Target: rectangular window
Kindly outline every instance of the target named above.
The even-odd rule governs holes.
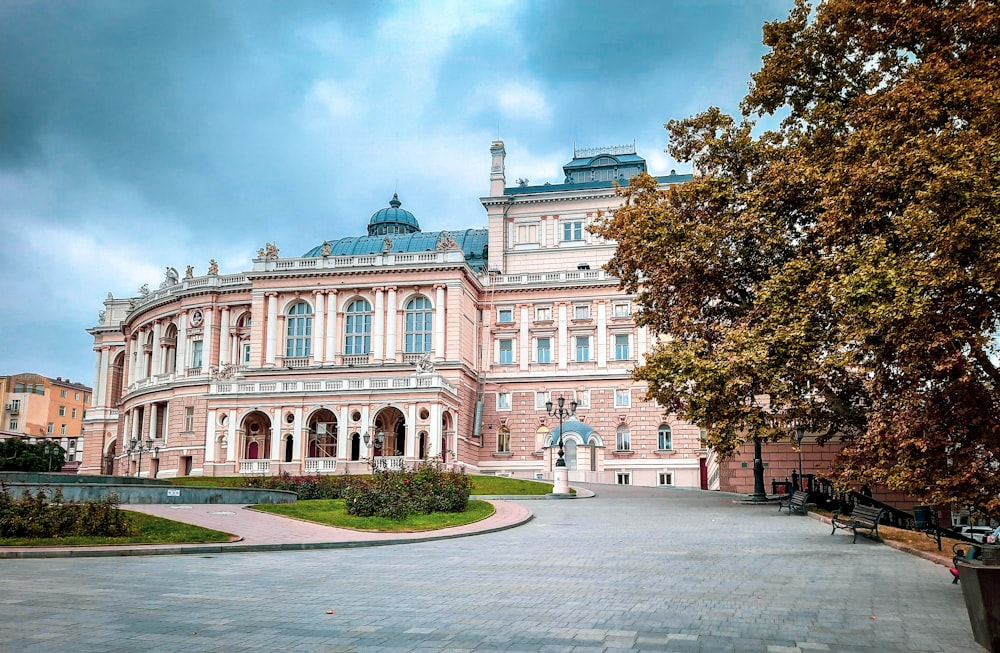
[[[535,396],[535,408],[540,410],[544,410],[546,408],[546,404],[549,400],[550,394],[546,391],[536,391]]]
[[[73,418],[77,418],[77,414],[78,412],[76,408],[73,408],[71,412],[71,417]]]
[[[590,408],[590,390],[582,390],[580,391],[575,391],[574,394],[575,399],[577,402],[578,408]]]
[[[73,452],[76,448],[76,440],[71,438],[68,442],[68,450]]]
[[[187,432],[193,432],[194,428],[194,406],[186,406],[185,409],[185,413],[184,430]]]
[[[526,243],[537,243],[537,225],[531,224],[529,225],[518,225],[517,230],[517,243],[521,244]]]
[[[658,449],[663,450],[672,450],[672,430],[667,424],[661,424],[658,430]]]
[[[629,342],[629,335],[614,335],[615,343],[615,356],[616,360],[622,361],[630,359]]]
[[[79,400],[80,398],[80,394],[81,393],[77,392],[75,394],[75,400]]]
[[[581,362],[585,362],[590,360],[590,336],[576,336],[576,361]]]
[[[507,309],[498,309],[498,323],[513,323],[513,309],[505,308]]]
[[[66,407],[64,406],[60,406],[58,412],[59,416],[65,416],[66,414]]]
[[[499,339],[499,363],[505,365],[513,364],[513,339]]]
[[[583,240],[583,221],[568,221],[563,223],[563,241],[578,241]]]
[[[497,453],[510,453],[510,430],[506,427],[500,427],[497,438]]]
[[[60,397],[62,398],[66,398],[67,396],[67,391],[64,389],[60,391]]]
[[[658,475],[658,484],[661,486],[672,486],[672,473],[668,472],[660,472]]]
[[[191,365],[192,368],[201,368],[202,366],[203,340],[196,340],[192,342]]]
[[[47,424],[47,434],[53,434],[54,432],[54,424],[50,422],[50,423]]]
[[[511,410],[511,392],[501,392],[497,394],[497,410]]]
[[[66,424],[61,424],[60,435],[66,436]]]
[[[10,410],[13,411],[19,411],[20,405],[20,401],[19,399],[15,399],[10,402]]]
[[[538,307],[536,310],[536,321],[543,322],[547,322],[552,320],[551,307]]]
[[[83,398],[84,403],[89,403],[90,399],[89,400],[89,395],[85,393],[84,396],[84,400]]]
[[[544,338],[538,338],[536,342],[536,359],[538,363],[551,363],[551,339],[547,337]]]
[[[574,319],[581,320],[590,319],[590,305],[576,305],[574,308]]]
[[[630,316],[630,308],[629,304],[621,303],[619,304],[614,304],[613,311],[613,316],[617,318],[622,318]]]
[[[628,389],[615,389],[615,407],[629,407],[630,405],[631,391]]]
[[[16,431],[18,427],[18,419],[14,418],[9,419],[9,430],[14,431]]]
[[[245,365],[250,363],[250,343],[243,343],[243,350],[242,361]]]
[[[631,485],[631,476],[630,472],[616,472],[616,483],[620,485]]]
[[[622,426],[617,430],[616,437],[616,450],[621,451],[630,451],[630,431],[626,426]]]

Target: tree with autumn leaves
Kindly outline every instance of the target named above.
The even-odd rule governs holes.
[[[594,227],[595,233],[619,243],[616,255],[607,267],[638,300],[637,321],[663,337],[635,374],[663,406],[706,429],[708,444],[725,456],[747,442],[787,439],[800,424],[822,442],[839,439],[844,445],[835,470],[842,482],[880,484],[938,504],[968,504],[1000,518],[1000,379],[996,337],[1000,312],[1000,11],[997,0],[827,0],[815,6],[799,0],[786,19],[764,25],[764,44],[770,48],[736,119],[714,109],[667,125],[672,157],[695,165],[692,182],[663,189],[645,173],[620,190],[625,204]],[[754,119],[769,114],[782,119],[777,128],[756,135]]]

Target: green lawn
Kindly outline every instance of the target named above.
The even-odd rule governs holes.
[[[552,484],[538,481],[479,475],[470,475],[473,495],[497,496],[504,495],[544,495],[552,492]],[[218,487],[242,487],[244,483],[244,477],[181,477],[167,480],[176,485],[187,486]]]
[[[493,514],[495,508],[486,501],[470,500],[466,511],[462,513],[439,513],[412,515],[403,520],[398,521],[379,517],[360,517],[347,514],[344,500],[308,500],[289,504],[270,504],[254,506],[253,509],[280,515],[333,526],[358,530],[396,532],[405,532],[426,531],[467,524],[483,519]]]
[[[0,546],[90,546],[132,544],[162,544],[227,542],[233,539],[232,535],[137,512],[128,511],[128,515],[135,526],[138,534],[130,537],[92,537],[78,536],[47,539],[31,538],[0,538]]]

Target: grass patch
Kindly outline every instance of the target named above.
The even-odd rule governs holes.
[[[0,538],[0,546],[33,546],[44,547],[77,546],[90,546],[136,544],[208,543],[219,542],[228,542],[234,537],[229,534],[200,527],[157,517],[143,513],[128,511],[128,516],[137,531],[137,535],[126,537],[112,537],[78,536],[55,538]]]
[[[256,510],[342,528],[370,531],[397,532],[413,532],[426,531],[462,525],[478,521],[493,514],[494,510],[492,505],[484,501],[470,500],[466,511],[459,513],[446,513],[414,514],[398,521],[380,517],[361,517],[347,514],[344,500],[314,500],[300,501],[293,504],[263,504],[252,507]]]

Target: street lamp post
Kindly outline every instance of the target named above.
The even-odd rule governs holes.
[[[130,442],[129,453],[138,453],[138,462],[136,475],[137,479],[141,474],[141,468],[142,454],[145,452],[152,452],[154,448],[153,445],[153,440],[151,437],[146,439],[145,443],[144,443],[136,437],[133,437]]]
[[[557,417],[559,422],[558,458],[555,464],[553,494],[569,494],[568,473],[564,457],[563,419],[574,416],[578,405],[575,400],[570,402],[569,409],[565,408],[565,398],[561,395],[557,400],[557,404],[555,408],[551,399],[545,403],[548,416]]]
[[[801,448],[805,433],[805,427],[800,424],[795,426],[795,435],[798,447],[799,469],[799,482],[801,488],[803,471],[802,466],[802,452]]]
[[[373,439],[371,435],[366,431],[363,437],[366,447],[368,447],[371,452],[371,462],[372,474],[375,474],[375,448],[381,448],[385,439],[385,433],[381,430],[376,432],[374,439],[374,447],[369,446]]]
[[[762,503],[767,501],[764,482],[764,468],[762,458],[762,445],[760,437],[755,437],[753,441],[754,443],[754,459],[753,464],[754,490],[749,498],[752,503]]]
[[[153,459],[158,461],[154,470],[151,462],[151,468],[153,472],[153,476],[154,480],[157,477],[159,464],[159,455],[160,447],[156,446],[153,450]]]

